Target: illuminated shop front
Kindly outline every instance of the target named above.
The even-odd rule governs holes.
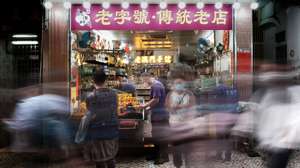
[[[63,60],[64,64],[55,65],[45,62],[45,66],[49,70],[57,68],[63,70],[65,75],[58,80],[67,80],[70,86],[71,110],[73,115],[80,116],[86,112],[85,99],[88,92],[92,90],[93,85],[91,77],[95,69],[100,67],[105,69],[109,78],[107,85],[113,88],[118,84],[116,79],[117,75],[125,76],[137,86],[139,98],[134,99],[129,95],[122,95],[123,104],[135,104],[149,99],[149,87],[140,80],[140,73],[149,72],[158,78],[166,78],[170,67],[177,63],[187,63],[195,70],[195,86],[199,89],[208,89],[217,85],[221,77],[226,77],[226,84],[239,87],[239,74],[252,74],[251,36],[252,18],[250,3],[241,4],[223,3],[166,3],[148,2],[127,4],[121,3],[85,3],[81,4],[75,3],[69,6],[54,2],[48,12],[49,22],[49,35],[65,36],[63,40],[67,46],[63,47],[48,38],[49,50],[55,46],[63,50],[64,54],[45,53],[50,58]],[[49,80],[56,80],[56,77],[51,78],[50,72],[44,72],[45,78]],[[249,81],[245,86],[251,89],[252,85]],[[66,10],[62,6],[71,8]],[[69,15],[63,15],[69,11]],[[56,23],[62,25],[57,27]]]

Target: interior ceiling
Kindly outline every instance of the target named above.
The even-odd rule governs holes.
[[[111,31],[112,34],[118,39],[128,43],[134,46],[135,49],[139,50],[164,49],[176,49],[180,48],[180,51],[181,55],[185,57],[185,59],[190,60],[194,59],[194,53],[196,49],[197,42],[200,37],[207,38],[208,34],[212,33],[212,30],[192,31],[194,30],[190,31]],[[167,44],[147,44],[142,42],[144,41],[151,42],[171,42]],[[141,47],[143,46],[148,46],[147,48]],[[138,39],[138,42],[134,41]],[[146,40],[141,40],[143,39],[148,39]]]
[[[193,31],[111,31],[117,39],[131,43],[135,42],[134,41],[134,37],[138,36],[142,37],[143,36],[147,37],[147,39],[156,40],[161,40],[165,39],[166,40],[170,40],[176,44],[177,45],[185,46],[188,42],[190,44],[188,45],[193,45],[197,40],[200,36],[201,37],[208,32],[212,31],[211,30],[207,30],[201,31],[196,32],[192,30]]]
[[[214,31],[212,30],[201,30],[197,31],[191,30],[192,31],[107,31],[104,33],[108,34],[108,32],[112,33],[113,34],[114,38],[128,43],[132,45],[135,49],[140,50],[145,50],[158,49],[156,50],[165,49],[179,49],[182,57],[183,56],[185,60],[192,60],[195,58],[194,55],[196,48],[197,42],[199,38],[208,38],[206,37]],[[156,41],[171,42],[171,44],[163,44],[163,45],[163,47],[154,47],[146,48],[140,47],[142,42],[145,38],[145,36],[147,40],[152,41]],[[139,40],[138,44],[137,42],[136,44],[136,36]],[[158,46],[162,45],[162,44],[154,44],[154,45]],[[171,48],[166,46],[171,45]],[[153,46],[150,44],[146,46]]]
[[[221,1],[219,0],[202,0],[202,2],[207,3],[213,3]],[[117,3],[117,4],[122,2],[122,0],[107,0],[108,2],[113,3]],[[189,3],[196,3],[200,1],[198,0],[184,0],[184,2]],[[84,0],[67,0],[73,3],[80,3],[84,2]],[[94,3],[100,3],[104,1],[105,0],[88,0],[89,2]],[[253,2],[256,0],[239,0],[240,3],[246,3]],[[159,3],[162,1],[160,0],[147,0],[148,3]],[[180,2],[180,0],[166,0],[167,3],[176,3]],[[128,0],[128,2],[133,3],[139,3],[143,0]],[[222,0],[223,3],[231,3],[235,2],[235,0]],[[49,0],[47,1],[58,2],[65,2],[65,0]]]

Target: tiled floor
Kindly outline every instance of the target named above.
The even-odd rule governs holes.
[[[219,161],[211,162],[209,164],[199,161],[194,161],[192,167],[195,168],[265,168],[264,164],[261,158],[258,157],[254,158],[250,158],[243,154],[238,153],[234,152],[232,157],[232,161],[228,162],[223,162]],[[30,162],[14,156],[10,154],[11,155],[1,155],[0,164],[0,168],[67,168],[71,167],[82,168],[95,168],[91,165],[84,165],[79,162],[77,164],[75,159],[66,163],[44,164],[38,164]],[[171,161],[168,163],[158,166],[154,165],[153,162],[146,161],[142,155],[141,157],[129,157],[127,158],[123,157],[118,159],[117,168],[174,168]],[[290,163],[289,168],[300,168],[300,155],[298,154],[293,156]]]

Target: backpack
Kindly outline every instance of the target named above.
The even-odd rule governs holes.
[[[117,96],[116,92],[110,89],[101,89],[97,90],[94,90],[93,94],[87,99],[87,105],[92,114],[96,116],[95,120],[91,121],[90,125],[89,126],[87,139],[112,139],[117,138],[119,134],[119,130],[118,129],[119,127],[117,113]]]

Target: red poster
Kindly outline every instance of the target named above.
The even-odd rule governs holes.
[[[251,54],[251,52],[249,51],[238,51],[237,56],[237,72],[240,73],[251,73],[252,71]]]

